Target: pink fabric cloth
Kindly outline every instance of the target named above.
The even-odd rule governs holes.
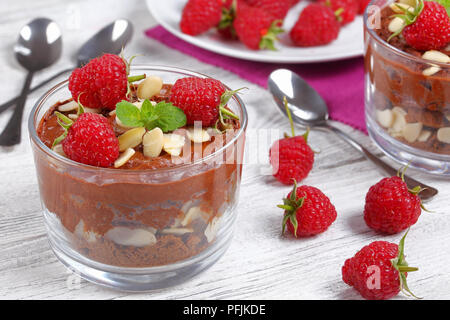
[[[312,87],[316,89],[326,102],[329,108],[331,119],[342,122],[362,131],[366,132],[364,116],[364,87],[363,58],[358,58],[324,63],[302,64],[279,64],[248,61],[225,56],[208,51],[190,44],[172,35],[161,26],[153,27],[144,33],[149,37],[159,41],[169,47],[177,50],[196,58],[201,61],[230,71],[249,81],[266,88],[268,77],[272,71],[278,68],[287,68],[302,76]]]

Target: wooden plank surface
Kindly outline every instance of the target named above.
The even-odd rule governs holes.
[[[281,236],[281,210],[275,207],[291,188],[281,186],[269,176],[261,175],[261,165],[249,164],[244,169],[235,235],[232,245],[222,259],[210,269],[188,282],[176,287],[149,293],[133,294],[106,289],[82,280],[78,286],[70,285],[74,278],[56,258],[50,250],[45,233],[33,161],[24,118],[23,134],[25,138],[20,146],[0,149],[0,298],[17,299],[233,299],[359,299],[359,295],[341,281],[341,268],[343,261],[369,242],[380,239],[397,242],[401,236],[379,236],[366,226],[362,217],[365,195],[369,187],[381,178],[382,174],[353,149],[331,134],[312,132],[310,138],[313,148],[321,151],[316,157],[314,169],[304,183],[318,187],[331,198],[338,212],[338,219],[326,233],[312,238],[297,240]],[[99,1],[16,0],[0,6],[0,82],[0,101],[5,101],[19,92],[26,74],[14,59],[12,48],[21,26],[34,17],[43,16],[54,18],[63,30],[64,50],[63,57],[54,65],[36,76],[34,83],[74,63],[74,56],[79,45],[102,26],[119,17],[129,18],[135,24],[135,36],[126,51],[127,55],[144,54],[136,62],[183,67],[211,75],[234,88],[246,86],[250,89],[243,96],[250,115],[249,129],[253,134],[257,128],[289,130],[287,120],[277,112],[268,92],[228,72],[205,64],[167,48],[143,35],[143,30],[156,24],[142,1],[105,0]],[[408,235],[406,250],[409,264],[420,267],[420,271],[410,275],[409,284],[416,294],[431,299],[450,299],[450,275],[442,266],[450,264],[450,206],[448,195],[450,189],[448,180],[428,176],[411,170],[409,173],[440,190],[440,194],[426,206],[434,213],[424,213]],[[380,155],[367,136],[344,125],[338,126]],[[45,88],[29,96],[25,113],[28,114],[34,102],[45,92]],[[0,127],[4,127],[11,112],[0,115]],[[267,157],[268,144],[261,148],[260,157]]]

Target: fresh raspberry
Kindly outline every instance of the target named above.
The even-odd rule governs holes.
[[[185,6],[183,10],[181,19],[180,24],[180,28],[183,33],[195,36],[205,32],[214,27],[218,25],[221,20],[222,16],[222,10],[223,4],[222,0],[189,0]]]
[[[318,2],[330,7],[338,16],[338,21],[343,25],[347,24],[353,21],[358,12],[359,8],[359,4],[354,0],[320,0]]]
[[[300,0],[290,0],[290,6],[292,7],[296,5]]]
[[[220,22],[217,27],[218,32],[223,38],[233,40],[237,39],[236,31],[233,26],[233,22],[236,16],[236,5],[234,0],[223,0],[222,17]]]
[[[178,79],[172,87],[169,99],[175,106],[183,110],[187,119],[187,124],[194,124],[195,121],[201,121],[203,127],[213,126],[218,122],[220,113],[224,113],[237,117],[228,110],[224,109],[226,103],[236,91],[227,91],[224,85],[218,80],[207,78],[187,77]]]
[[[351,258],[346,260],[342,270],[342,278],[345,283],[355,288],[365,299],[376,300],[380,300],[389,299],[395,296],[401,291],[406,291],[412,295],[406,283],[407,272],[417,271],[417,268],[409,267],[405,260],[404,249],[405,234],[399,245],[383,241],[376,241],[364,247]]]
[[[274,171],[274,177],[282,183],[287,185],[293,183],[293,179],[301,181],[307,177],[313,166],[314,160],[314,153],[303,136],[296,136],[287,138],[281,139],[274,143],[269,152],[270,161]]]
[[[62,142],[62,146],[65,153],[70,159],[84,164],[101,167],[110,167],[119,156],[119,142],[112,127],[106,118],[100,114],[88,113],[83,113],[78,118],[70,127],[65,138]]]
[[[357,4],[358,10],[358,14],[364,14],[365,11],[371,0],[355,0]]]
[[[90,108],[102,108],[110,110],[114,110],[117,103],[126,98],[128,81],[127,76],[127,65],[121,57],[111,54],[104,54],[103,56],[93,59],[87,64],[81,68],[78,68],[73,71],[69,79],[69,89],[74,100],[79,102],[83,105]]]
[[[326,231],[331,224],[336,220],[337,214],[335,208],[327,196],[318,189],[311,186],[302,186],[298,187],[295,181],[293,191],[289,193],[285,199],[283,199],[283,205],[279,205],[280,208],[285,209],[283,224],[283,233],[284,233],[286,225],[290,233],[297,237],[306,237],[316,235]]]
[[[430,1],[424,1],[420,0],[419,5],[423,2],[423,9],[417,17],[416,21],[411,24],[404,27],[402,34],[407,44],[416,49],[424,51],[433,50],[439,50],[445,48],[450,41],[450,18],[444,6],[436,2]]]
[[[377,231],[390,234],[394,234],[406,229],[416,223],[421,213],[421,202],[416,190],[410,191],[404,181],[400,177],[394,176],[395,177],[385,178],[370,188],[366,196],[364,212],[364,219],[369,227]]]
[[[276,35],[283,31],[274,17],[269,13],[263,9],[249,6],[242,0],[238,2],[236,17],[233,23],[233,25],[239,40],[249,48],[254,50],[263,49],[268,49],[275,50],[274,43],[277,39]]]
[[[291,39],[295,45],[303,47],[324,45],[329,43],[338,37],[340,25],[332,9],[319,3],[312,3],[307,6],[304,9],[301,13],[298,20],[290,33]]]
[[[253,7],[261,8],[262,9],[269,13],[276,19],[283,20],[286,16],[291,6],[291,1],[289,0],[245,0],[247,4]]]
[[[222,0],[222,7],[227,8],[225,9],[230,9],[232,6],[234,2],[234,0]]]
[[[294,183],[294,180],[299,182],[306,178],[313,167],[314,159],[314,153],[307,143],[309,133],[309,129],[303,136],[296,136],[293,122],[286,97],[285,96],[284,101],[285,108],[290,122],[292,137],[285,135],[286,137],[275,142],[269,150],[269,157],[273,170],[274,177],[282,183],[288,185]]]

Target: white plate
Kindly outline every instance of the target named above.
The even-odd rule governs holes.
[[[202,35],[194,37],[182,33],[179,28],[179,24],[182,10],[187,0],[146,0],[147,6],[156,20],[168,31],[178,37],[196,46],[221,54],[237,58],[256,61],[280,63],[296,63],[319,62],[330,61],[359,56],[363,54],[363,27],[362,16],[359,15],[353,22],[343,27],[340,32],[338,39],[328,45],[315,47],[305,48],[294,47],[290,41],[288,31],[280,36],[280,42],[276,44],[278,51],[263,50],[255,51],[248,49],[238,41],[229,41],[223,40],[214,29]],[[291,10],[285,20],[284,26],[285,30],[290,30],[295,23],[302,9],[307,5],[307,1],[302,1]]]

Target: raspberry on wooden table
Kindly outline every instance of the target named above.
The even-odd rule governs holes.
[[[398,233],[408,228],[416,223],[421,213],[421,201],[418,195],[420,188],[409,190],[406,184],[401,177],[393,176],[395,177],[384,178],[376,184],[371,187],[367,193],[365,201],[364,214],[364,218],[367,225],[371,228],[377,231],[392,234]]]
[[[285,135],[285,138],[276,141],[269,150],[269,157],[273,172],[274,177],[283,184],[292,184],[295,180],[299,182],[307,177],[313,166],[314,162],[314,152],[307,143],[309,133],[309,129],[303,136],[296,136],[293,122],[286,98],[284,98],[284,102],[286,110],[290,123],[292,137]]]
[[[383,300],[392,298],[402,291],[415,297],[409,289],[406,280],[408,272],[418,271],[418,268],[408,266],[404,254],[404,243],[407,232],[401,240],[399,245],[383,241],[376,241],[364,247],[351,258],[346,260],[342,270],[342,278],[345,283],[355,288],[365,299],[376,300]]]
[[[327,196],[318,189],[311,186],[303,186],[297,187],[297,184],[294,180],[294,188],[283,201],[283,205],[277,206],[285,210],[283,221],[282,232],[284,233],[286,225],[288,230],[288,231],[296,237],[304,237],[316,235],[322,233],[327,230],[330,225],[336,220],[337,214],[335,208]]]

